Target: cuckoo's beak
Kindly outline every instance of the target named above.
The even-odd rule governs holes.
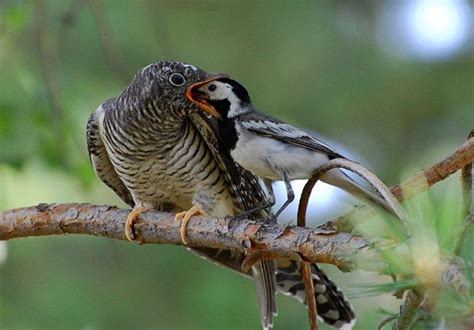
[[[209,99],[208,95],[204,92],[200,91],[199,88],[217,79],[221,78],[221,76],[217,76],[207,80],[200,82],[194,84],[189,87],[186,93],[186,97],[192,102],[199,106],[203,110],[207,112],[218,119],[222,119],[221,114],[209,103]]]

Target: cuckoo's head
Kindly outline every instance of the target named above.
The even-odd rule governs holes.
[[[194,84],[190,87],[186,95],[189,100],[218,119],[234,118],[239,115],[248,112],[251,105],[250,97],[245,87],[238,82],[226,76],[216,76]]]
[[[210,79],[215,76],[208,73],[192,65],[179,62],[167,61],[162,61],[148,65],[137,73],[131,83],[122,93],[117,100],[123,105],[124,109],[128,109],[132,112],[139,109],[143,112],[159,116],[186,117],[190,111],[198,107],[186,98],[186,93],[190,87],[200,81]]]

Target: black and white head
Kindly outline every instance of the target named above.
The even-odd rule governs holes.
[[[140,110],[155,115],[171,115],[175,117],[184,117],[188,115],[190,110],[196,106],[186,98],[186,94],[189,88],[198,82],[216,77],[192,65],[179,62],[167,61],[162,61],[148,65],[137,73],[131,83],[121,94],[116,100],[119,105],[126,111],[136,111]]]
[[[187,94],[188,99],[197,104],[202,109],[210,113],[218,118],[231,119],[248,112],[252,111],[250,97],[245,87],[235,80],[222,76],[201,82],[199,82],[191,86]]]

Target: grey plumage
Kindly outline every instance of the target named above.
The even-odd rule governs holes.
[[[218,122],[200,111],[183,96],[191,83],[214,77],[193,66],[174,62],[160,62],[151,65],[140,71],[132,82],[118,97],[106,101],[90,116],[87,127],[87,141],[90,158],[97,175],[106,184],[126,203],[132,207],[140,205],[159,210],[176,211],[189,209],[195,202],[199,202],[211,216],[237,215],[260,205],[266,200],[256,177],[236,164],[227,152],[220,148],[220,140],[216,134]],[[243,274],[254,278],[257,284],[257,294],[259,298],[262,324],[265,328],[271,326],[276,309],[275,288],[304,302],[305,295],[299,272],[299,265],[294,261],[279,261],[275,282],[275,262],[260,262],[251,274]],[[355,320],[351,308],[331,281],[317,268],[313,268],[314,284],[326,289],[323,297],[328,297],[328,301],[317,306],[328,315],[320,315],[329,323],[339,327]],[[189,250],[205,258],[242,274],[241,265],[245,255],[235,252],[201,248]],[[180,87],[169,85],[168,79],[173,72],[182,74],[188,81]],[[248,217],[258,220],[272,218],[272,214],[265,209]],[[341,308],[341,315],[335,318],[336,307]],[[316,299],[322,294],[317,292]],[[200,196],[197,191],[204,191]]]
[[[193,204],[200,204],[209,215],[220,217],[238,214],[262,202],[265,198],[258,186],[256,178],[238,168],[228,155],[219,153],[212,140],[212,122],[202,114],[190,113],[194,106],[184,97],[187,87],[194,82],[212,77],[205,72],[191,65],[175,62],[159,62],[146,67],[138,73],[130,85],[117,97],[105,102],[90,116],[87,127],[87,143],[92,164],[99,178],[117,193],[120,198],[129,205],[138,208],[165,210],[189,210]],[[262,323],[265,328],[271,326],[276,309],[275,295],[276,291],[275,274],[275,264],[271,261],[258,262],[252,270],[257,285]],[[201,255],[207,255],[224,265],[233,264],[216,251],[206,250],[196,252]],[[264,211],[254,217],[261,219],[272,217]],[[176,84],[172,82],[174,76]]]

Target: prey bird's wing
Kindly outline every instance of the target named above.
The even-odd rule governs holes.
[[[334,150],[329,146],[321,141],[302,130],[284,122],[256,111],[253,111],[244,115],[241,120],[241,125],[248,130],[253,132],[261,136],[265,136],[292,145],[298,146],[306,149],[312,151],[325,154],[331,159],[338,158],[348,159]],[[380,207],[397,217],[393,210],[381,196],[377,192],[373,192],[358,183],[340,169],[334,169],[320,177],[321,180],[332,185],[340,188],[351,194],[363,202]]]
[[[335,151],[328,145],[304,131],[284,122],[256,111],[244,115],[241,119],[241,125],[248,130],[262,136],[265,136],[286,143],[294,145],[313,151],[326,154],[330,159],[339,158],[346,158]]]
[[[100,131],[101,119],[104,114],[104,110],[103,106],[109,106],[105,104],[98,107],[95,112],[92,113],[87,123],[87,130],[86,134],[87,140],[87,146],[90,159],[97,176],[121,198],[121,200],[131,207],[134,207],[134,202],[130,192],[123,183],[114,169],[101,137]]]

